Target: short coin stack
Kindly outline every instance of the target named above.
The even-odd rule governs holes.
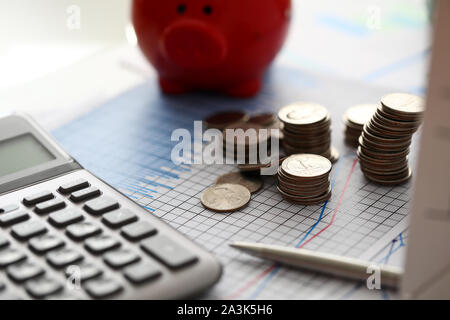
[[[394,185],[403,183],[410,179],[412,173],[408,161],[409,147],[410,147],[412,135],[416,132],[422,121],[424,109],[424,103],[423,99],[415,95],[400,93],[395,93],[384,96],[381,100],[381,103],[371,120],[365,125],[359,141],[358,155],[360,160],[361,168],[366,178],[374,182],[385,185]]]
[[[343,118],[344,123],[346,127],[345,130],[345,142],[349,145],[355,147],[359,147],[359,138],[363,130],[364,125],[370,120],[377,109],[378,106],[375,104],[360,104],[352,107],[347,110]]]
[[[329,175],[332,168],[332,163],[326,158],[322,156],[313,154],[298,154],[290,156],[284,160],[278,171],[278,189],[284,199],[298,204],[307,205],[312,205],[321,203],[330,199],[331,195],[331,191]]]
[[[308,153],[321,155],[329,159],[333,162],[337,161],[339,156],[336,150],[331,147],[331,128],[330,130],[331,120],[330,115],[326,108],[320,105],[312,103],[304,103],[300,102],[286,106],[280,110],[278,116],[283,125],[282,131],[284,138],[282,142],[282,146],[287,154],[291,154]]]

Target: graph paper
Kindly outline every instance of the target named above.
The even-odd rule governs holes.
[[[53,132],[61,144],[85,167],[137,202],[151,214],[159,217],[216,255],[224,266],[224,273],[219,283],[205,294],[202,298],[257,299],[343,299],[392,297],[392,293],[378,290],[370,291],[363,285],[354,282],[279,266],[241,253],[227,245],[233,241],[250,241],[298,247],[387,263],[395,260],[408,240],[405,233],[409,205],[410,183],[395,187],[383,187],[368,182],[361,173],[355,150],[344,145],[342,115],[346,108],[357,103],[376,103],[387,90],[337,78],[328,77],[276,65],[267,74],[263,91],[254,99],[241,100],[219,96],[194,94],[177,97],[162,96],[154,80],[125,93]],[[200,195],[218,176],[237,169],[229,165],[187,165],[175,166],[170,160],[170,153],[176,142],[171,142],[170,137],[173,130],[179,128],[193,129],[193,120],[202,120],[213,111],[243,109],[251,113],[268,110],[276,111],[286,104],[299,100],[316,102],[325,105],[332,115],[333,144],[340,152],[340,160],[335,164],[331,174],[333,193],[331,200],[322,205],[306,206],[292,204],[282,199],[275,186],[276,177],[264,177],[265,187],[253,196],[247,208],[231,214],[218,214],[207,210],[200,204]]]

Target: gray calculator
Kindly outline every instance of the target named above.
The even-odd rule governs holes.
[[[0,118],[0,299],[166,299],[191,298],[210,287],[221,277],[221,267],[216,258],[109,185],[86,170],[66,152],[28,116],[14,114]]]

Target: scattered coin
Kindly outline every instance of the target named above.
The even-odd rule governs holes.
[[[392,185],[404,183],[411,177],[412,173],[409,166],[408,157],[412,136],[416,132],[422,121],[424,109],[423,99],[410,94],[395,93],[384,96],[381,100],[381,104],[376,110],[371,119],[364,125],[362,133],[358,139],[359,145],[357,153],[360,161],[361,168],[366,178],[374,182],[385,185]]]
[[[205,208],[217,212],[223,213],[236,211],[244,207],[249,203],[251,196],[250,192],[247,188],[243,186],[238,184],[233,184],[228,183],[224,184],[220,184],[214,185],[205,190],[201,197],[201,201]]]
[[[247,173],[247,174],[240,172],[230,172],[232,173],[225,174],[221,176],[216,180],[215,184],[224,184],[228,183],[241,185],[245,187],[253,194],[260,190],[263,186],[264,182],[262,178],[258,175],[252,175]]]
[[[323,156],[312,154],[296,154],[288,157],[284,160],[278,171],[278,189],[282,196],[287,200],[298,204],[309,205],[317,204],[330,199],[331,195],[331,190],[329,176],[332,166],[332,162]]]
[[[224,112],[220,112],[209,116],[204,120],[208,128],[214,128],[222,130],[227,126],[233,123],[240,122],[244,122],[248,121],[249,117],[245,112],[239,111],[226,111]]]
[[[343,118],[343,120],[346,126],[345,133],[345,141],[348,145],[356,147],[358,146],[358,139],[361,134],[363,127],[372,117],[378,107],[376,104],[360,104],[352,107],[347,110]]]
[[[332,156],[331,143],[331,118],[328,110],[319,104],[299,102],[286,106],[279,111],[278,117],[282,124],[283,139],[281,145],[287,154],[295,154],[308,153],[321,155],[333,161],[338,159]],[[338,155],[335,151],[334,155]]]

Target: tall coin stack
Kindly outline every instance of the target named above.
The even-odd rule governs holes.
[[[322,156],[313,154],[297,154],[290,156],[284,160],[278,171],[278,190],[284,199],[302,205],[312,205],[321,203],[330,199],[331,195],[331,191],[329,175],[332,168],[332,163],[326,158]]]
[[[411,143],[412,135],[416,132],[422,121],[424,109],[424,103],[423,99],[415,95],[400,93],[395,93],[384,96],[381,100],[380,105],[370,121],[365,125],[359,140],[358,156],[360,160],[361,168],[366,178],[374,182],[385,185],[394,185],[403,183],[410,179],[412,173],[408,161],[409,148]]]
[[[282,124],[282,131],[284,138],[282,142],[283,148],[287,154],[294,154],[305,153],[321,155],[333,162],[337,161],[339,156],[336,149],[331,147],[331,128],[330,130],[331,120],[330,115],[326,108],[320,105],[311,103],[305,103],[299,102],[283,107],[279,112],[278,116]]]
[[[345,142],[349,145],[353,147],[359,147],[359,142],[358,140],[363,130],[364,125],[370,120],[377,109],[377,104],[360,104],[352,107],[347,110],[343,118],[344,123],[346,127],[344,132],[345,136]]]

